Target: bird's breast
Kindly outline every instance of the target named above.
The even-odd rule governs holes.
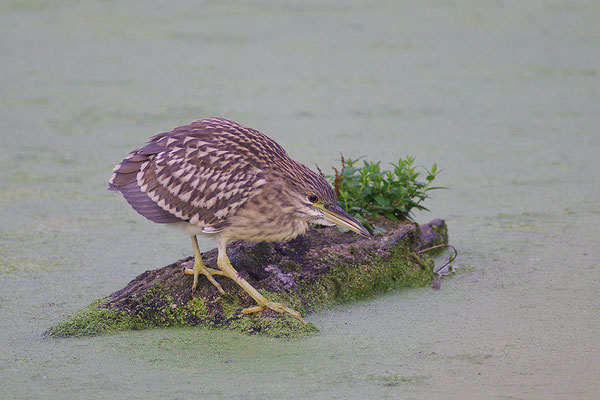
[[[241,240],[257,242],[262,241],[283,241],[292,239],[306,232],[308,228],[307,222],[301,219],[291,219],[285,218],[283,222],[281,218],[266,219],[262,218],[246,218],[242,216],[236,216],[234,222],[218,233],[218,235],[225,237],[230,240]]]

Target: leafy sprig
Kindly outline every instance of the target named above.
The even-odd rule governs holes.
[[[381,161],[375,162],[363,161],[363,167],[358,166],[358,162],[363,158],[353,159],[345,159],[342,155],[341,160],[342,166],[341,171],[334,168],[335,176],[328,176],[334,187],[341,207],[351,214],[367,227],[373,230],[379,229],[370,222],[377,221],[382,216],[390,220],[395,221],[409,217],[413,209],[430,211],[421,203],[429,197],[429,191],[446,188],[431,185],[440,171],[435,163],[430,169],[422,167],[426,171],[424,183],[418,180],[422,175],[414,164],[416,158],[408,156],[399,159],[397,163],[391,163],[393,170],[381,171]]]

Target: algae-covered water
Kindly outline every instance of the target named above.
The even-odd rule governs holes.
[[[413,2],[381,1],[135,2],[5,1],[0,6],[1,79],[0,108],[0,398],[331,398],[592,399],[600,394],[600,269],[598,249],[600,227],[600,5],[594,1],[435,1]],[[223,116],[270,134],[298,160],[328,172],[340,154],[390,162],[407,153],[427,167],[436,162],[445,170],[438,180],[451,190],[435,192],[427,205],[432,212],[416,215],[420,223],[439,216],[448,222],[451,242],[459,249],[459,272],[435,291],[429,288],[399,291],[307,316],[320,330],[319,336],[290,341],[200,329],[160,329],[81,339],[43,339],[42,332],[62,318],[121,287],[138,274],[191,254],[187,237],[143,220],[116,194],[104,190],[113,166],[149,136],[212,114]],[[202,249],[214,246],[203,238]]]

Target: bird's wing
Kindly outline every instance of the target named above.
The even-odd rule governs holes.
[[[230,121],[218,119],[210,119],[196,122],[190,125],[177,128],[170,132],[156,135],[144,146],[131,152],[123,162],[116,166],[108,188],[120,190],[133,208],[147,218],[155,222],[170,222],[185,221],[202,226],[212,226],[220,229],[226,225],[226,217],[231,215],[247,201],[261,191],[266,183],[264,166],[257,162],[253,155],[248,153],[248,147],[235,138],[240,134],[234,127],[224,124],[207,124],[206,121]],[[241,129],[249,129],[236,124]]]

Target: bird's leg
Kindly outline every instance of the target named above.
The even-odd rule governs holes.
[[[232,265],[225,252],[225,244],[219,242],[218,247],[218,259],[217,264],[226,275],[233,280],[257,302],[257,306],[247,308],[241,311],[245,314],[260,312],[267,308],[279,313],[287,312],[304,324],[307,324],[298,312],[282,304],[271,301],[266,298],[251,285],[242,277],[241,277]]]
[[[183,273],[193,275],[194,277],[192,289],[192,293],[194,293],[197,286],[199,273],[205,275],[210,282],[214,285],[221,294],[225,293],[220,284],[214,279],[212,275],[223,275],[228,276],[222,271],[206,267],[203,263],[196,236],[191,234],[191,238],[194,250],[194,265],[193,269],[185,268]]]

